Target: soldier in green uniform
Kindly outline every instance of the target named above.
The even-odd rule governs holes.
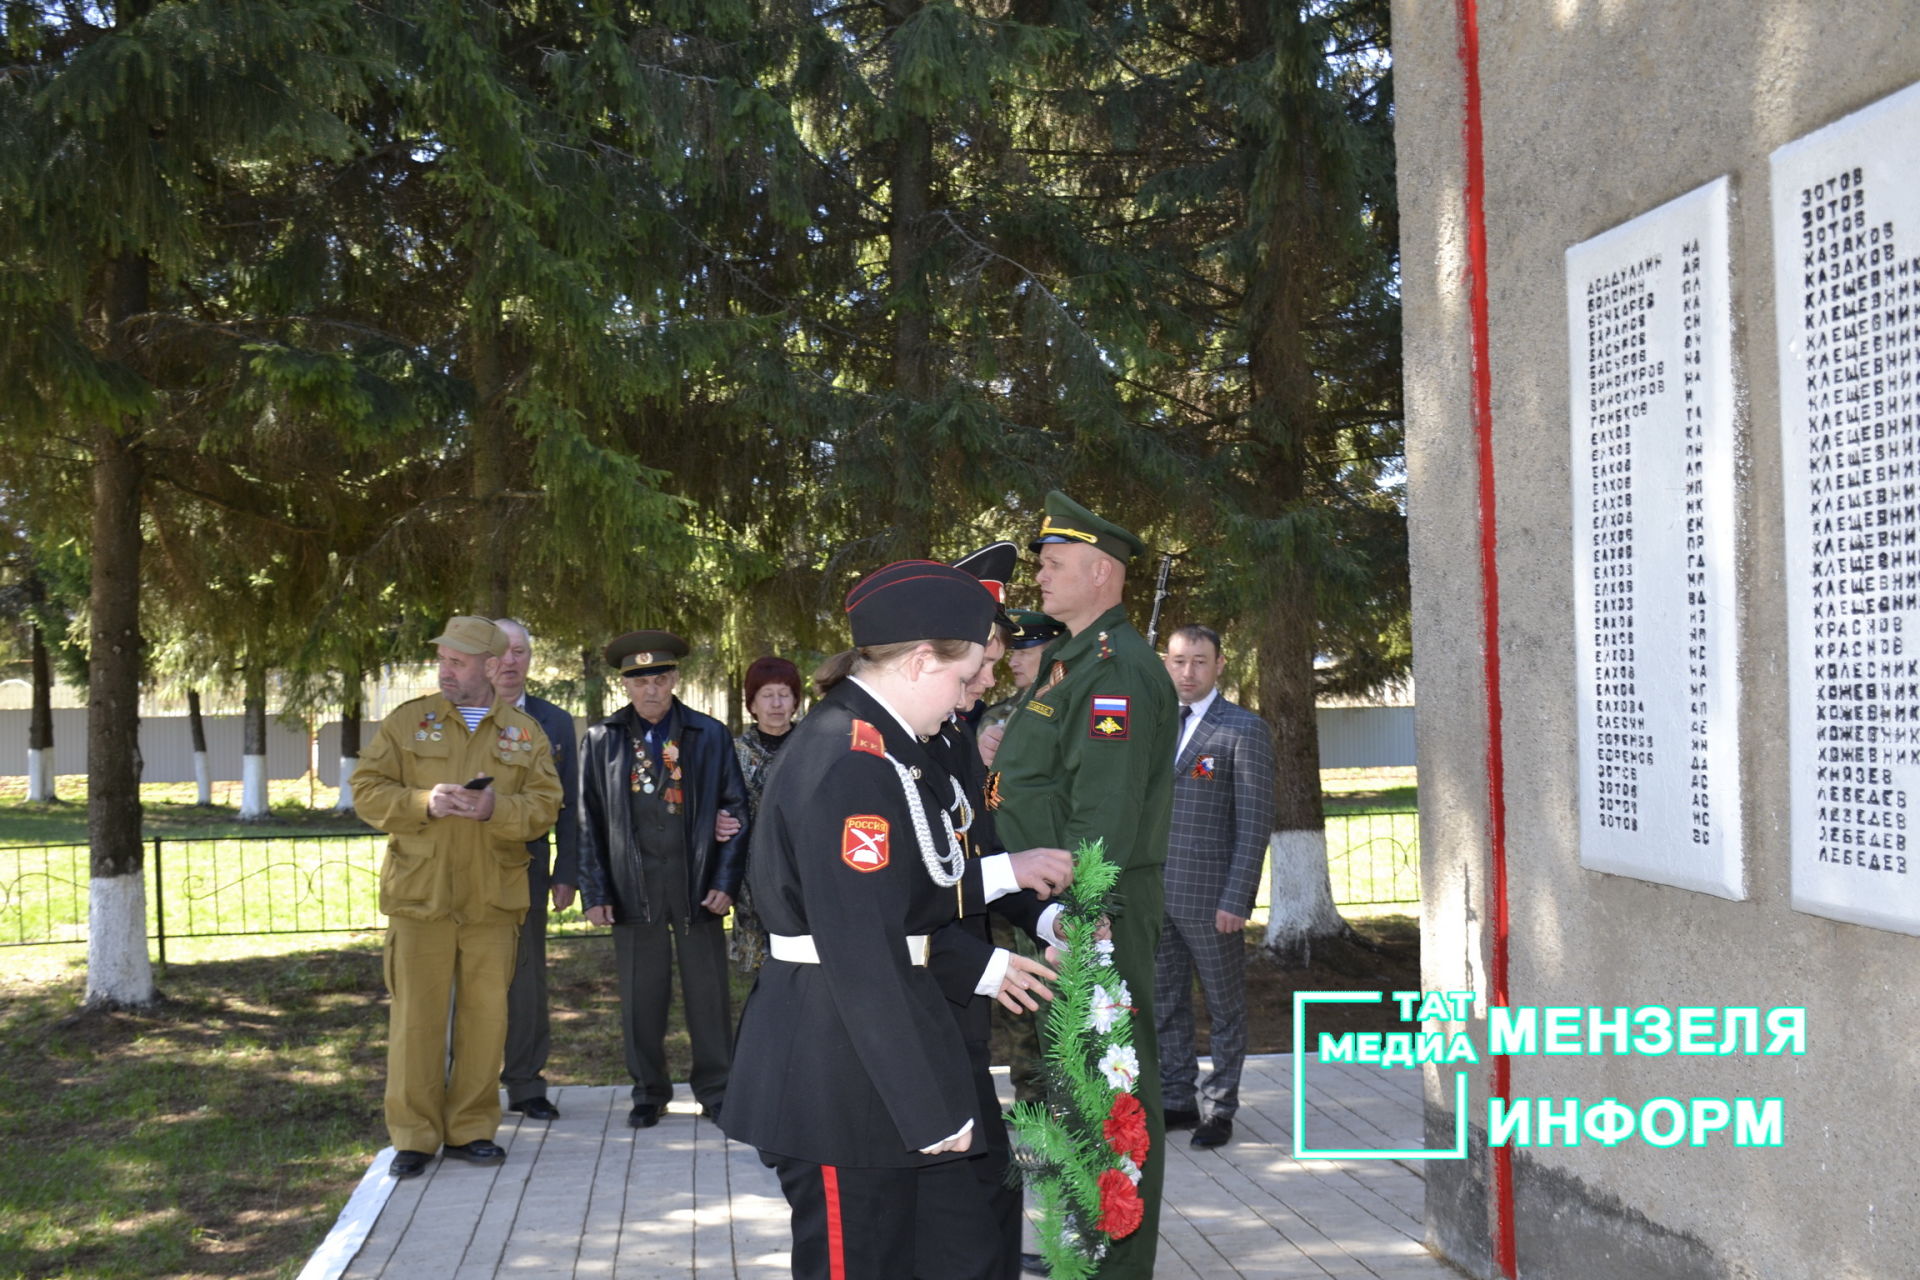
[[[1176,694],[1162,662],[1121,610],[1127,564],[1146,550],[1138,537],[1054,491],[1046,499],[1046,521],[1030,548],[1040,557],[1036,578],[1045,612],[1068,630],[1043,651],[1038,677],[1010,719],[996,754],[987,793],[1002,842],[1012,849],[1049,846],[1073,849],[1081,842],[1104,838],[1106,855],[1121,869],[1112,921],[1115,961],[1134,1003],[1133,1036],[1141,1068],[1136,1094],[1146,1110],[1151,1145],[1139,1187],[1146,1215],[1138,1230],[1116,1242],[1096,1272],[1103,1280],[1150,1277],[1154,1268],[1165,1140],[1151,1002],[1156,951],[1163,911],[1162,868],[1167,850],[1178,707]]]

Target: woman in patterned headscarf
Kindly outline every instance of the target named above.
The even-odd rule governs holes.
[[[769,654],[754,661],[747,670],[744,683],[745,707],[753,722],[735,738],[734,747],[747,787],[750,820],[757,815],[767,773],[778,751],[788,740],[798,715],[802,686],[800,673],[792,661]],[[736,969],[747,976],[756,972],[766,957],[765,931],[753,906],[749,888],[744,885],[737,901],[729,939],[729,958]]]

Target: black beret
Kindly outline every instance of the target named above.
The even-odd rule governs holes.
[[[960,639],[984,644],[988,640],[998,604],[977,577],[963,570],[934,561],[911,560],[891,563],[866,576],[847,593],[845,604],[854,644],[860,648],[933,639]]]

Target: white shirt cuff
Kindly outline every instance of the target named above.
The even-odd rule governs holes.
[[[1020,888],[1011,865],[1011,855],[1004,852],[979,859],[983,897],[984,903],[990,903],[998,898],[1019,892]]]
[[[1051,945],[1062,951],[1068,950],[1067,942],[1056,932],[1055,926],[1063,909],[1062,904],[1054,903],[1045,908],[1036,925],[1036,932]]]
[[[975,989],[975,994],[991,997],[996,995],[1004,981],[1009,967],[1011,953],[1004,948],[995,947],[983,972],[982,976]]]
[[[957,1139],[971,1130],[974,1123],[970,1118],[961,1129],[941,1142],[920,1149],[922,1154],[932,1154],[940,1147]]]

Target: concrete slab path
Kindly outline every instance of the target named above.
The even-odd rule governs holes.
[[[606,1277],[610,1280],[775,1280],[788,1275],[787,1207],[774,1178],[751,1149],[730,1142],[687,1101],[676,1103],[655,1129],[629,1131],[627,1087],[567,1087],[552,1092],[563,1118],[549,1125],[509,1115],[497,1139],[509,1152],[503,1165],[483,1169],[441,1159],[417,1180],[397,1184],[384,1175],[385,1151],[370,1169],[357,1230],[365,1237],[343,1270],[328,1264],[324,1273],[360,1280],[508,1277]],[[1424,1178],[1421,1160],[1298,1161],[1292,1150],[1293,1062],[1290,1054],[1248,1060],[1234,1142],[1219,1150],[1194,1150],[1183,1132],[1171,1136],[1156,1278],[1163,1280],[1445,1280],[1459,1274],[1430,1255],[1422,1244]],[[1418,1073],[1319,1063],[1309,1056],[1306,1088],[1309,1139],[1319,1149],[1408,1149],[1422,1146],[1422,1103]],[[353,1244],[352,1206],[316,1259],[342,1256]]]

